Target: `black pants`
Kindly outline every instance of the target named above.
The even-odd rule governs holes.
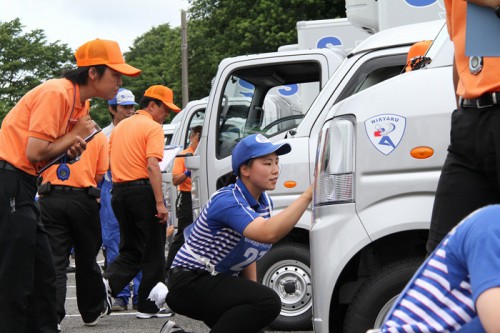
[[[42,333],[57,332],[56,297],[56,280],[55,271],[47,235],[40,220],[38,207],[35,201],[36,187],[36,178],[20,171],[11,171],[0,168],[0,331],[12,333],[23,332],[30,333],[37,332]]]
[[[175,256],[184,243],[184,229],[188,226],[193,222],[192,201],[191,192],[180,191],[178,198],[178,203],[176,211],[178,220],[177,231],[169,248],[167,257],[166,266],[167,271],[170,268]]]
[[[138,311],[148,313],[155,313],[159,310],[153,301],[147,299],[152,288],[159,282],[165,282],[165,252],[166,230],[164,224],[160,224],[155,215],[157,214],[155,200],[151,185],[145,183],[144,185],[120,186],[114,185],[112,192],[112,207],[120,226],[121,241],[119,254],[106,270],[104,276],[108,279],[114,298],[142,269],[142,278],[138,293]]]
[[[96,260],[102,242],[99,209],[99,205],[96,200],[84,192],[53,190],[48,194],[40,197],[41,216],[49,237],[49,242],[51,246],[56,270],[57,284],[57,311],[59,323],[65,316],[65,308],[67,277],[66,269],[68,264],[68,255],[72,246],[74,247],[76,270],[76,292],[78,309],[84,322],[91,322],[101,315],[104,304],[105,292],[100,268]]]
[[[450,137],[451,141],[445,163],[443,167],[438,185],[433,210],[429,238],[427,244],[427,251],[429,255],[453,227],[470,213],[477,209],[490,204],[500,203],[500,104],[492,107],[482,109],[472,108],[460,108],[453,112]]]
[[[170,270],[167,284],[169,291],[166,301],[169,307],[175,312],[203,322],[211,328],[210,333],[226,333],[230,332],[247,333],[253,333],[260,332],[279,315],[281,308],[281,301],[278,295],[271,289],[259,283],[244,278],[221,274],[213,276],[205,272],[179,272],[172,274]]]

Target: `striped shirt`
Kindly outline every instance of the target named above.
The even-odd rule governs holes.
[[[414,275],[395,303],[382,327],[380,332],[472,332],[479,333],[484,332],[475,309],[475,303],[480,294],[486,290],[500,286],[500,211],[500,204],[484,208],[473,213],[452,230]]]
[[[271,199],[264,191],[258,201],[253,198],[239,178],[236,183],[221,189],[212,196],[195,222],[185,229],[185,243],[178,252],[171,267],[179,266],[191,269],[207,269],[199,259],[204,258],[208,259],[217,272],[235,275],[260,258],[271,248],[271,244],[260,243],[243,236],[243,232],[250,222],[259,217],[269,218],[272,207]],[[198,258],[192,255],[191,251],[195,253]]]

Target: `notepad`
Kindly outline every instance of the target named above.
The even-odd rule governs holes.
[[[468,2],[467,5],[466,32],[466,48],[465,52],[467,56],[500,57],[500,18],[497,17],[494,10],[490,7],[481,6]]]

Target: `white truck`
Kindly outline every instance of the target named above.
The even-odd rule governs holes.
[[[356,333],[379,327],[395,299],[423,260],[436,187],[449,142],[450,118],[456,104],[452,80],[453,47],[445,25],[426,54],[426,62],[431,61],[426,67],[400,75],[335,104],[314,103],[311,113],[317,105],[326,116],[322,122],[315,167],[313,219],[310,235],[312,280],[313,284],[313,324],[315,333],[335,332]]]
[[[288,206],[312,181],[313,166],[318,136],[327,112],[320,108],[303,106],[303,114],[278,119],[263,127],[265,115],[263,105],[267,95],[280,90],[286,91],[293,87],[300,89],[306,85],[324,87],[323,91],[313,104],[331,105],[379,82],[401,73],[406,63],[406,55],[410,46],[417,41],[434,38],[443,22],[434,22],[415,26],[406,26],[394,30],[381,32],[365,40],[341,63],[337,60],[327,61],[328,56],[335,57],[331,51],[318,49],[307,51],[281,52],[251,56],[236,57],[222,61],[207,102],[201,140],[194,156],[185,158],[187,167],[192,170],[193,191],[193,205],[197,213],[212,193],[224,185],[231,170],[231,149],[241,137],[257,132],[263,133],[273,141],[285,140],[292,145],[292,153],[281,158],[282,170],[279,183],[272,195],[276,213]],[[258,264],[259,280],[276,290],[282,299],[283,310],[272,326],[281,329],[305,329],[311,327],[312,307],[312,281],[309,266],[309,233],[311,216],[309,210],[290,234],[277,244]],[[234,91],[234,85],[244,81],[245,88],[252,87],[247,107],[231,107],[228,93]],[[240,128],[226,125],[245,124]],[[186,114],[186,120],[191,118]]]

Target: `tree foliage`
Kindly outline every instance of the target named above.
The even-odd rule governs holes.
[[[52,43],[48,43],[45,35],[43,31],[38,29],[25,33],[22,32],[23,26],[18,18],[8,22],[0,22],[0,120],[2,120],[6,114],[25,93],[47,79],[60,76],[63,68],[67,67],[71,62],[73,56],[71,50],[66,44]]]

